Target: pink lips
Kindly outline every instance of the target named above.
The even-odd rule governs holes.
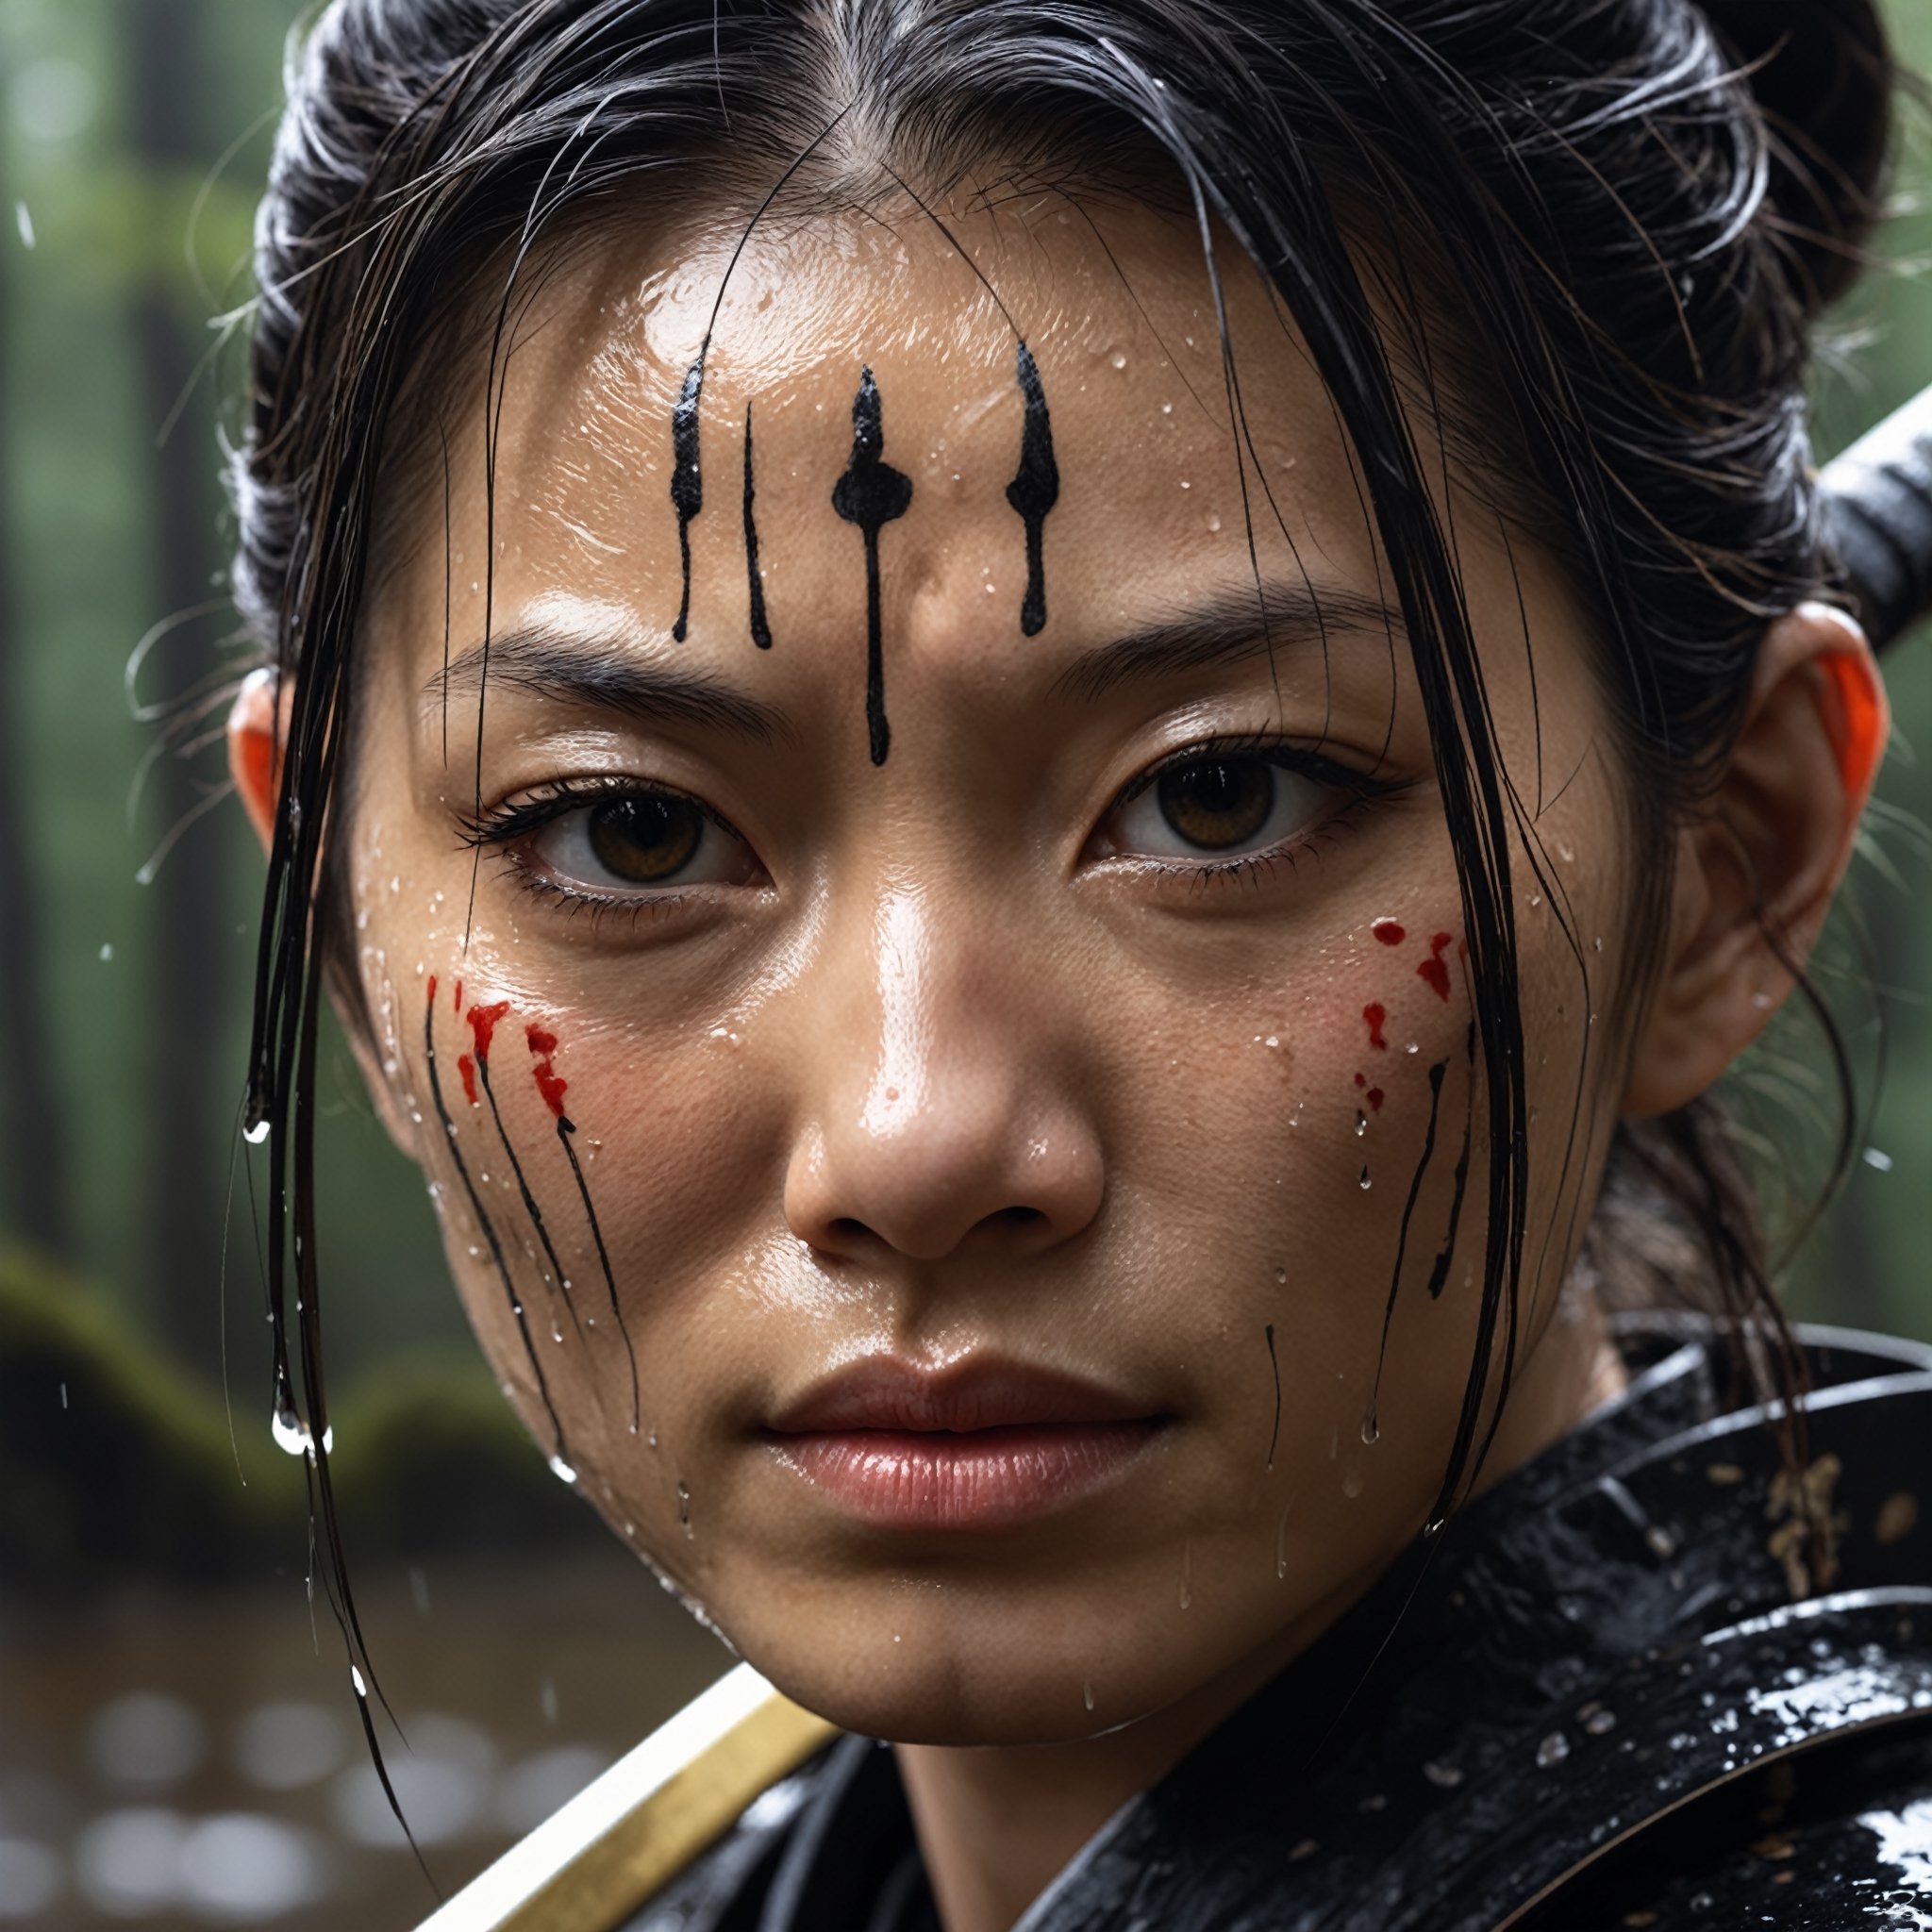
[[[891,1357],[874,1357],[852,1365],[783,1409],[764,1433],[781,1461],[854,1516],[874,1526],[913,1530],[1001,1528],[1041,1516],[1091,1492],[1120,1473],[1158,1431],[1162,1419],[1125,1398],[1074,1377],[983,1358],[932,1374]]]

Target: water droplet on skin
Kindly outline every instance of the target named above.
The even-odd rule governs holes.
[[[1172,416],[1174,407],[1172,401],[1164,401],[1160,407],[1161,415]]]
[[[679,1519],[688,1539],[694,1539],[694,1530],[691,1524],[691,1491],[686,1484],[679,1482],[676,1487]]]
[[[1527,903],[1531,909],[1539,908],[1542,904],[1542,896],[1539,893],[1534,893],[1529,896]]]
[[[1355,1124],[1355,1132],[1357,1138],[1365,1137],[1367,1123],[1367,1118],[1358,1108],[1356,1113]]]
[[[366,1685],[359,1669],[352,1664],[350,1673],[354,1690],[358,1699],[366,1700],[368,1694]]]
[[[1374,1445],[1379,1440],[1379,1424],[1376,1412],[1372,1408],[1364,1417],[1361,1426],[1361,1440],[1365,1445]]]
[[[659,1439],[658,1434],[655,1428],[648,1432],[647,1441],[648,1446],[654,1451],[659,1448]]]
[[[986,594],[992,595],[996,593],[997,586],[991,582],[987,582],[984,587]]]
[[[1183,491],[1189,491],[1191,487],[1191,481],[1186,479],[1181,479],[1179,486]]]
[[[1405,1050],[1406,1055],[1416,1055],[1420,1052],[1419,1042],[1411,1041],[1406,1043]]]
[[[1536,1760],[1539,1768],[1550,1768],[1566,1759],[1570,1752],[1570,1746],[1566,1736],[1559,1730],[1546,1736],[1538,1746]]]
[[[1086,1710],[1091,1713],[1095,1707],[1094,1694],[1091,1681],[1083,1683],[1083,1698]]]
[[[1117,371],[1125,369],[1127,365],[1127,358],[1124,351],[1115,350],[1109,358],[1110,365]]]
[[[1285,1265],[1277,1265],[1274,1271],[1274,1279],[1279,1284],[1285,1284],[1288,1278],[1288,1272]]]
[[[548,1466],[552,1474],[559,1480],[567,1485],[574,1486],[576,1482],[576,1472],[559,1456],[553,1456],[548,1460]]]
[[[1285,1579],[1288,1574],[1287,1541],[1287,1526],[1294,1500],[1291,1496],[1277,1524],[1274,1549],[1274,1562],[1275,1574],[1278,1580]]]
[[[1360,1171],[1359,1179],[1359,1189],[1364,1191],[1369,1191],[1372,1186],[1372,1182],[1368,1168],[1364,1165]]]
[[[1222,526],[1222,521],[1218,514],[1209,513],[1205,520],[1207,529],[1211,533],[1219,532]]]
[[[1341,1487],[1344,1497],[1353,1500],[1360,1497],[1364,1485],[1362,1476],[1358,1469],[1351,1468],[1345,1474]]]

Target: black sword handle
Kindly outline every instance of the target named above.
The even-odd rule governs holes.
[[[1825,468],[1820,479],[1826,541],[1840,564],[1856,612],[1875,650],[1883,651],[1932,608],[1932,388],[1928,388],[1883,421]]]

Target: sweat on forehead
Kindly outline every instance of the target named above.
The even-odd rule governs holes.
[[[780,650],[829,626],[865,630],[863,526],[833,502],[855,451],[855,407],[871,370],[885,463],[908,480],[909,499],[880,538],[890,660],[969,622],[974,650],[1062,645],[1164,614],[1184,574],[1254,595],[1241,468],[1228,412],[1211,287],[1192,225],[1142,208],[1081,209],[1045,196],[1022,211],[937,210],[948,234],[916,206],[753,232],[731,266],[741,225],[669,243],[626,230],[577,248],[520,319],[490,417],[477,383],[448,420],[454,637],[480,637],[487,592],[492,628],[517,622],[517,606],[569,600],[626,629],[669,633],[684,606],[679,522],[691,554],[690,641],[708,658],[755,643],[746,564],[754,531],[769,633]],[[1229,330],[1243,357],[1243,405],[1272,505],[1249,477],[1262,575],[1299,580],[1310,539],[1327,559],[1326,582],[1374,582],[1373,545],[1327,398],[1254,275],[1230,278]],[[683,517],[677,505],[678,419],[705,347],[694,417],[702,507]],[[441,636],[441,608],[407,625],[427,653]],[[1044,608],[1029,614],[1033,536],[1038,535]],[[1029,375],[1052,434],[1029,440]],[[414,512],[433,525],[442,477],[433,473]],[[494,420],[494,490],[490,489],[484,425]],[[493,531],[495,577],[482,568]]]

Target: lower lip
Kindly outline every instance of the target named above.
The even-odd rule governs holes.
[[[854,1431],[769,1436],[781,1460],[849,1512],[871,1525],[906,1530],[973,1530],[1003,1528],[1045,1516],[1117,1478],[1158,1433],[1158,1424],[1146,1420],[994,1427],[967,1432]]]

